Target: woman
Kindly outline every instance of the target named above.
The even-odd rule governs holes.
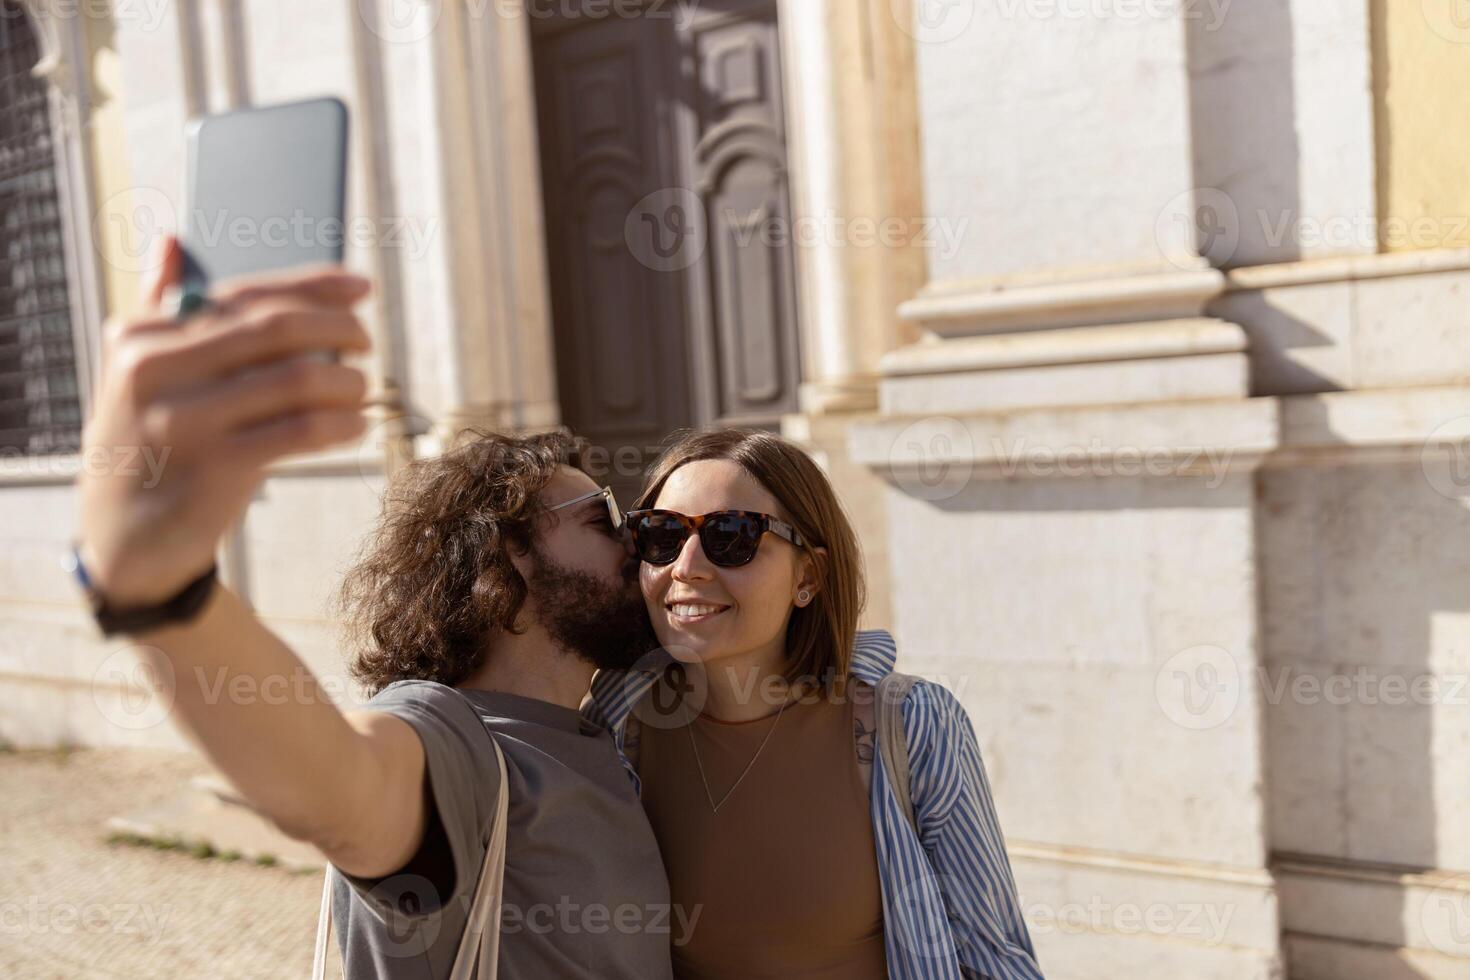
[[[902,701],[914,824],[875,745],[874,686],[894,669],[895,649],[887,632],[855,630],[864,595],[857,540],[824,474],[804,452],[769,432],[723,430],[687,435],[659,458],[628,522],[641,563],[640,583],[662,650],[654,670],[599,674],[593,686],[594,712],[627,755],[665,860],[673,902],[691,928],[673,942],[675,974],[683,980],[930,978],[1035,978],[1041,975],[1021,912],[977,746],[965,711],[944,688],[920,680]]]

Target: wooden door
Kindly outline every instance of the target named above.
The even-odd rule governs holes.
[[[800,375],[797,346],[792,225],[786,165],[786,132],[775,2],[702,3],[676,36],[680,47],[681,95],[676,112],[676,143],[681,172],[702,203],[708,238],[702,259],[690,266],[686,278],[695,408],[701,424],[777,427],[781,415],[796,410]]]
[[[774,427],[783,413],[795,410],[799,371],[776,4],[765,0],[705,0],[694,6],[649,2],[636,17],[616,15],[628,4],[597,4],[532,19],[550,280],[560,395],[564,421],[604,450],[620,500],[631,500],[647,465],[671,431],[684,427],[734,424]]]

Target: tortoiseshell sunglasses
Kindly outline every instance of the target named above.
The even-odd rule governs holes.
[[[656,565],[667,565],[676,560],[689,536],[698,533],[704,551],[712,563],[724,567],[736,567],[749,563],[755,556],[764,533],[769,531],[800,547],[805,545],[800,534],[788,524],[770,515],[751,511],[725,510],[692,517],[668,510],[649,509],[629,511],[626,516],[638,556],[644,561]]]

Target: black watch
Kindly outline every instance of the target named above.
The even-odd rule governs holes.
[[[63,559],[63,564],[76,580],[86,596],[93,616],[103,636],[133,633],[163,625],[189,621],[198,614],[212,593],[217,582],[217,565],[213,564],[203,573],[170,598],[153,605],[117,610],[110,608],[105,597],[95,587],[82,561],[78,547],[75,543]]]

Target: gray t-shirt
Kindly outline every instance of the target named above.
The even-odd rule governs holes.
[[[507,693],[457,689],[427,681],[399,681],[383,689],[366,706],[404,719],[416,730],[425,748],[433,814],[419,851],[398,873],[378,879],[358,879],[333,870],[332,909],[348,979],[442,980],[448,976],[460,941],[494,817],[499,771],[489,739],[493,736],[505,754],[509,785],[509,818],[499,973],[506,980],[566,978],[652,980],[671,979],[669,944],[677,926],[658,845],[609,734],[566,707]]]

